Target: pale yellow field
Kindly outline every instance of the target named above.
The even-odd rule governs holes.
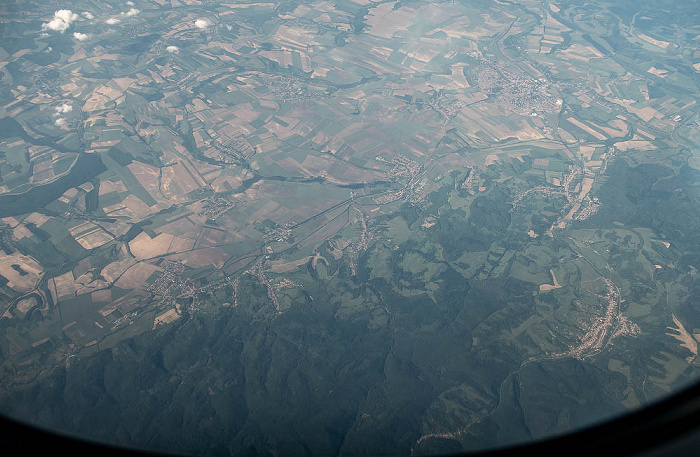
[[[33,212],[35,213],[32,213],[24,219],[24,222],[28,222],[40,227],[46,222],[50,219],[50,217],[39,213]],[[76,192],[75,189],[70,189]]]
[[[27,292],[33,290],[43,274],[43,270],[39,263],[31,257],[21,254],[16,251],[9,255],[0,250],[0,274],[8,280],[8,286],[18,292]],[[28,274],[22,275],[11,266],[17,265]]]
[[[123,91],[120,91],[114,88],[103,85],[94,90],[90,97],[83,105],[82,110],[88,112],[105,109],[110,102],[118,102],[124,99]],[[108,57],[105,55],[100,57],[102,58]]]
[[[311,256],[307,256],[300,259],[287,262],[283,260],[277,260],[270,262],[270,266],[272,271],[276,273],[282,273],[291,271],[295,271],[298,267],[307,263]]]
[[[93,302],[97,303],[98,302],[102,302],[107,303],[112,301],[112,298],[111,289],[106,289],[102,290],[99,290],[92,292],[91,298]]]
[[[384,3],[371,9],[366,18],[369,28],[368,33],[383,38],[390,38],[400,30],[405,30],[411,24],[415,14],[413,9],[409,8],[404,8],[392,11],[393,5],[389,3]]]
[[[646,42],[662,49],[666,49],[670,44],[669,42],[655,39],[647,35],[639,33],[637,36]]]
[[[159,267],[143,262],[139,262],[128,269],[124,273],[116,282],[115,286],[125,289],[145,288],[149,285],[145,282],[155,271],[162,271]]]
[[[198,236],[204,224],[205,218],[194,214],[184,217],[178,218],[172,222],[162,225],[157,231],[157,232],[170,234],[176,237],[187,239],[196,239]]]
[[[111,284],[100,278],[94,279],[92,274],[90,272],[86,272],[75,279],[75,292],[77,296],[90,293],[90,294],[96,290],[102,289],[107,287]],[[77,276],[77,274],[74,269],[74,276]]]
[[[156,201],[164,199],[160,192],[159,185],[159,176],[160,172],[158,168],[139,162],[133,162],[126,166],[142,186]]]
[[[616,143],[615,147],[622,151],[626,151],[631,149],[645,151],[656,149],[656,147],[651,142],[647,141],[636,135],[630,140]]]
[[[308,29],[299,27],[292,27],[281,25],[278,29],[275,38],[283,45],[297,51],[306,51],[308,45],[316,45],[319,43],[314,40],[314,32]]]
[[[0,220],[1,220],[12,228],[13,228],[17,227],[20,223],[16,218],[12,217],[5,217],[1,219]]]
[[[578,127],[588,133],[594,137],[599,140],[603,140],[607,139],[606,136],[598,132],[589,126],[585,124],[577,119],[570,116],[567,120],[574,125]]]
[[[28,297],[19,301],[16,306],[17,310],[25,314],[34,306],[38,303],[37,302],[36,298],[32,297]]]
[[[591,190],[595,180],[591,177],[584,177],[582,182],[581,189],[579,196],[579,200],[583,200],[584,198],[590,191]]]
[[[194,179],[181,163],[177,163],[171,166],[162,167],[161,187],[162,193],[172,200],[186,201],[185,194],[200,187],[198,182]]]
[[[92,249],[103,245],[112,240],[113,238],[98,226],[88,221],[86,221],[69,229],[69,231],[75,240],[86,249]]]
[[[673,318],[676,328],[672,327],[667,328],[674,333],[667,333],[667,335],[671,336],[679,341],[681,346],[689,350],[693,354],[686,359],[690,363],[698,354],[698,343],[693,337],[686,329],[678,318],[673,314]]]
[[[139,260],[151,258],[161,255],[189,250],[194,246],[194,241],[177,237],[166,233],[162,233],[153,238],[144,232],[142,232],[129,243],[130,250],[135,257]]]
[[[599,126],[600,129],[612,138],[617,137],[623,137],[627,135],[629,131],[627,124],[623,120],[619,119],[614,119],[608,123],[608,126]]]
[[[553,281],[553,285],[549,284],[541,284],[539,287],[540,291],[548,291],[560,288],[562,287],[558,282],[553,269],[550,269],[550,273],[552,277]]]
[[[57,296],[58,301],[60,301],[67,298],[71,298],[75,297],[76,285],[74,276],[72,270],[59,276],[54,277],[49,281],[52,281],[54,285]]]
[[[122,313],[126,313],[138,307],[140,301],[147,296],[147,293],[140,290],[133,290],[117,300],[111,302],[97,311],[103,316],[106,316],[114,311],[114,310],[119,309]]]
[[[175,308],[173,308],[155,317],[152,329],[155,329],[157,325],[162,324],[168,324],[173,322],[179,318],[180,316]]]
[[[90,232],[75,238],[78,243],[86,249],[90,250],[103,245],[113,240],[112,236],[97,226],[93,231]]]
[[[151,214],[151,209],[140,199],[131,193],[120,203],[104,207],[105,213],[113,217],[116,216],[126,216],[136,220],[148,215]]]
[[[669,74],[669,72],[665,70],[659,69],[653,66],[647,70],[650,73],[661,78],[666,78]]]
[[[100,274],[109,282],[115,282],[122,273],[135,264],[135,260],[131,258],[125,258],[125,259],[111,263],[103,268]]]
[[[209,266],[214,266],[215,268],[219,268],[223,267],[224,263],[229,259],[229,255],[219,248],[213,247],[198,249],[184,253],[171,255],[172,260],[181,260],[186,265],[190,267],[197,268]]]

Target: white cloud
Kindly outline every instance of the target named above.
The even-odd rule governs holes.
[[[58,115],[71,112],[73,108],[72,106],[66,103],[65,103],[55,107],[56,114],[54,115]]]
[[[115,18],[110,18],[105,21],[106,24],[111,25],[117,24],[121,22],[119,19]]]
[[[71,23],[79,18],[79,15],[74,13],[70,10],[59,10],[54,13],[54,18],[50,21],[42,25],[42,30],[50,29],[62,33],[71,26]]]
[[[79,41],[84,41],[88,39],[88,35],[83,33],[78,32],[74,32],[73,35],[74,38]]]
[[[125,3],[129,6],[133,6],[134,4],[134,2],[132,1],[128,1]]]
[[[140,10],[139,10],[135,8],[131,8],[128,12],[122,12],[121,14],[126,16],[129,17],[137,15],[140,13]]]
[[[90,20],[94,19],[94,15],[91,13],[86,11],[81,13],[86,19]]]
[[[200,29],[205,29],[209,27],[211,25],[207,20],[203,19],[197,19],[195,22],[195,27],[196,27]]]
[[[166,51],[170,53],[177,53],[179,50],[180,49],[176,46],[171,46],[173,45],[166,47]]]
[[[65,123],[65,119],[61,118],[59,118],[55,120],[54,124],[59,127],[64,125]]]

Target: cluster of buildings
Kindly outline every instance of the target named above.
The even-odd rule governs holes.
[[[220,216],[235,206],[235,202],[224,196],[213,196],[215,197],[210,197],[202,201],[202,209],[200,214],[210,220],[216,220]]]
[[[284,102],[296,102],[320,98],[327,96],[326,94],[308,89],[308,85],[299,79],[294,77],[283,77],[271,79],[268,85],[269,90],[274,94],[277,100]]]
[[[538,79],[522,72],[513,72],[506,69],[499,69],[492,65],[483,65],[477,76],[479,88],[487,94],[497,95],[500,101],[504,104],[523,114],[538,113],[556,113],[561,109],[562,100],[551,94],[544,79]]]
[[[148,287],[148,291],[164,297],[171,297],[181,295],[194,295],[195,289],[194,285],[188,281],[184,281],[182,276],[185,270],[185,266],[181,263],[167,260],[164,263],[164,272]]]

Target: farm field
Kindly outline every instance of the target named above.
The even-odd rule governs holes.
[[[296,1],[139,0],[120,2],[18,0],[0,6],[0,396],[0,413],[44,427],[100,441],[155,451],[219,455],[416,455],[480,450],[539,439],[590,425],[648,404],[698,380],[700,331],[700,91],[700,12],[693,2],[586,1]]]

